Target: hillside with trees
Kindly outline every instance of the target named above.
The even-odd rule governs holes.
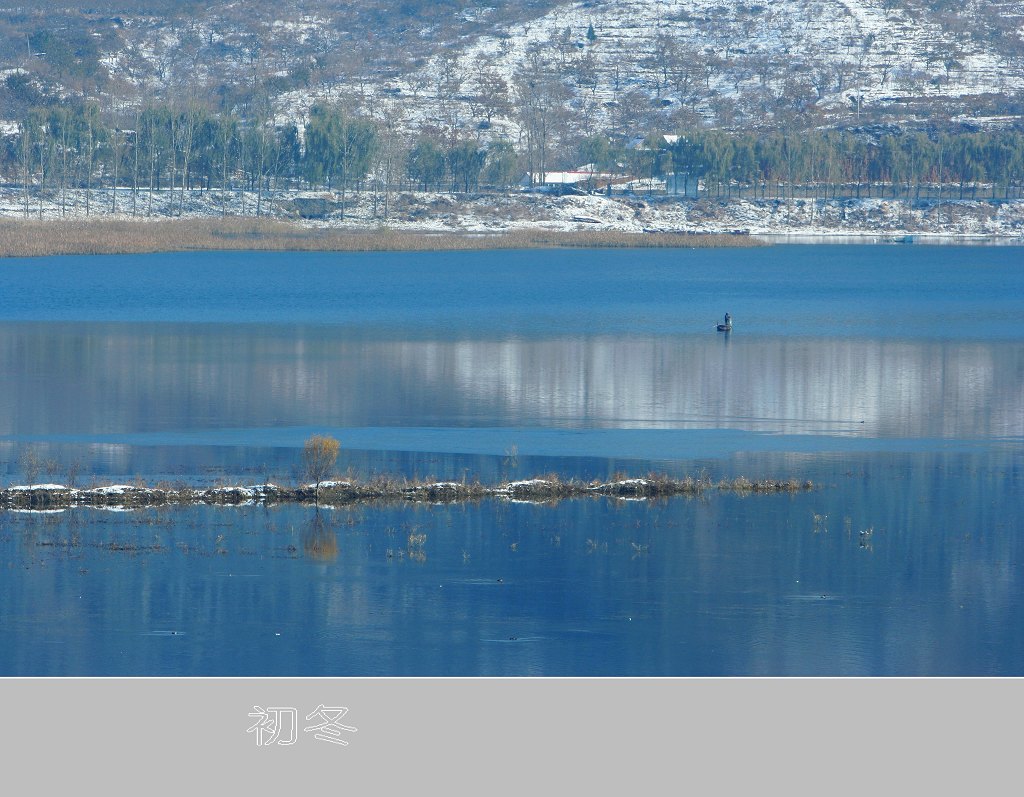
[[[920,0],[791,0],[750,4],[705,0],[560,2],[493,0],[398,1],[300,0],[200,3],[189,0],[97,0],[86,8],[46,1],[0,8],[0,179],[6,186],[2,212],[46,215],[186,213],[195,197],[225,213],[282,214],[287,192],[325,191],[333,195],[331,216],[344,221],[349,203],[369,194],[375,218],[387,220],[399,192],[500,193],[525,185],[539,188],[561,173],[559,192],[640,190],[726,199],[888,198],[906,200],[1016,200],[1024,183],[1024,2]]]

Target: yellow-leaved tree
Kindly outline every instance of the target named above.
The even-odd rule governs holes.
[[[306,477],[315,483],[315,498],[318,504],[320,484],[332,473],[340,450],[340,444],[338,440],[330,436],[322,435],[313,435],[305,441],[302,454],[303,469]]]

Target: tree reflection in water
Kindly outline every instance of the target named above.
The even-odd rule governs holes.
[[[325,519],[317,507],[313,516],[303,530],[302,537],[303,548],[307,556],[315,560],[327,562],[336,560],[339,552],[336,531]]]

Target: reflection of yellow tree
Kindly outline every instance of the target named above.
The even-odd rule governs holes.
[[[426,554],[424,547],[427,537],[426,533],[416,533],[416,527],[412,527],[408,535],[408,547],[407,552],[410,560],[422,563],[426,561]]]
[[[325,521],[318,510],[303,531],[303,547],[305,552],[310,558],[320,561],[332,561],[338,558],[338,546],[336,534]]]

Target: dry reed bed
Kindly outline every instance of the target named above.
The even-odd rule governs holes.
[[[137,508],[182,505],[237,505],[297,503],[306,504],[344,505],[372,501],[449,503],[488,499],[551,501],[575,497],[646,498],[677,496],[700,496],[712,491],[746,494],[792,493],[814,489],[813,482],[793,479],[752,481],[742,477],[715,483],[705,477],[675,479],[664,475],[652,475],[645,478],[623,478],[605,482],[560,479],[556,474],[488,486],[477,482],[410,481],[393,477],[379,477],[363,482],[353,480],[325,482],[318,489],[313,485],[286,487],[271,484],[206,488],[117,485],[84,489],[75,489],[60,485],[15,486],[0,490],[0,509],[52,510],[80,506]]]
[[[92,221],[0,219],[0,257],[27,257],[69,254],[118,254],[218,250],[273,251],[422,251],[542,248],[668,248],[673,247],[706,248],[766,245],[748,235],[696,235],[681,233],[632,233],[609,231],[569,231],[527,230],[490,234],[448,233],[434,234],[383,229],[359,231],[313,228],[277,221],[228,217],[224,219],[161,220],[157,221],[101,220]]]

